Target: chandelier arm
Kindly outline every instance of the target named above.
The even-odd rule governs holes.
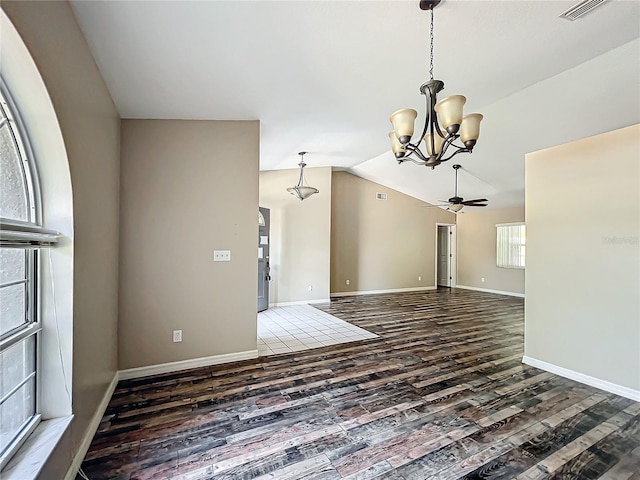
[[[442,138],[447,139],[448,134],[445,134],[440,128],[435,109],[435,105],[437,101],[437,92],[432,93],[429,89],[429,94],[426,100],[426,105],[427,115],[424,128],[421,139],[423,139],[428,129],[430,133],[431,152],[435,152],[435,132]],[[436,157],[441,157],[442,152]]]
[[[453,144],[453,142],[460,136],[456,134],[449,134],[445,136],[445,140],[442,145],[441,150],[437,157],[440,159],[444,156],[447,150],[451,145],[455,148],[462,148],[458,146]]]
[[[440,147],[440,152],[438,155],[439,158],[442,158],[447,151],[448,148],[452,145],[455,147],[457,146],[452,143],[456,140],[456,135],[455,134],[451,135],[445,135],[445,139],[442,143],[442,147]]]
[[[414,152],[417,148],[417,145],[415,145],[410,142],[403,146],[405,149],[406,150],[410,150],[411,153],[409,155]]]
[[[417,165],[423,166],[427,163],[426,162],[422,160],[418,160],[414,158],[410,157],[405,157],[405,160],[403,161],[409,161]]]
[[[406,156],[408,157],[413,154],[414,154],[420,158],[423,162],[427,162],[428,158],[422,153],[417,145],[414,145],[410,143],[409,142],[406,146],[405,144],[405,149],[412,151]]]
[[[460,153],[469,153],[472,151],[468,149],[463,147],[458,147],[454,145],[455,148],[457,149],[453,154],[446,158],[442,159],[440,159],[440,162],[444,162],[449,160],[455,156]]]
[[[428,129],[431,122],[431,116],[433,112],[432,105],[433,104],[430,93],[428,96],[425,92],[426,109],[425,107],[426,113],[425,124],[423,129],[422,134],[418,141],[418,145],[423,139],[426,134]],[[433,145],[432,150],[433,152]]]
[[[437,98],[437,92],[434,92],[432,96],[430,96],[430,110],[429,108],[430,116],[430,134],[431,152],[435,154],[435,135],[436,131],[441,137],[446,138],[442,133],[439,127],[437,119],[437,114],[435,110],[435,105]]]
[[[411,162],[417,165],[421,165],[421,166],[426,164],[426,161],[419,159],[414,158],[412,155],[408,155],[399,160],[398,158],[398,162],[401,163],[407,162]]]

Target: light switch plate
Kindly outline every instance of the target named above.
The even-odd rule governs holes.
[[[231,261],[231,251],[229,250],[214,250],[213,260],[216,261],[226,262]]]

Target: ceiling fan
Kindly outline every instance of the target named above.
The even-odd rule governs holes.
[[[457,189],[458,191],[458,171],[462,166],[456,163],[453,167],[455,171],[455,191],[454,196],[448,199],[448,201],[438,200],[444,204],[432,205],[425,205],[425,207],[442,207],[446,206],[448,211],[451,211],[455,213],[460,213],[464,206],[477,207],[486,207],[488,200],[484,198],[480,199],[466,200],[465,202],[464,198],[458,196]]]

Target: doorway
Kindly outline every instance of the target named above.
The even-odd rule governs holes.
[[[270,240],[269,236],[270,210],[267,208],[259,207],[258,222],[258,248],[257,252],[258,260],[258,312],[267,310],[269,305],[269,287],[270,275],[269,254]]]
[[[456,226],[449,224],[437,224],[436,239],[436,262],[435,282],[437,286],[448,287],[454,287],[456,284]]]

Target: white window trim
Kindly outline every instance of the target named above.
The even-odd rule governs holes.
[[[18,451],[14,455],[7,466],[2,470],[0,478],[4,480],[18,480],[33,479],[37,478],[42,467],[55,447],[68,429],[74,416],[72,415],[48,420],[42,420],[35,428]]]
[[[7,125],[17,149],[18,159],[22,166],[23,180],[27,197],[27,221],[0,219],[0,245],[4,248],[16,248],[22,250],[40,249],[43,245],[43,230],[40,226],[41,218],[41,200],[33,154],[27,136],[16,107],[11,95],[0,77],[0,98],[4,115],[2,123]],[[34,413],[20,428],[8,447],[0,456],[0,472],[5,467],[37,427],[41,419],[40,401],[41,375],[41,333],[42,327],[40,309],[40,268],[38,252],[28,253],[25,268],[25,285],[28,290],[27,299],[25,303],[27,324],[16,327],[15,331],[6,332],[0,340],[0,353],[30,338],[34,338],[34,372],[28,375],[1,398],[0,402],[6,401],[24,385],[33,380],[34,386]],[[57,234],[52,239],[54,244],[57,240]]]
[[[522,266],[518,265],[503,265],[499,264],[499,260],[500,254],[499,250],[500,246],[499,239],[499,227],[524,226],[525,228],[525,247],[526,245],[526,222],[513,222],[511,223],[504,223],[496,224],[496,267],[499,268],[511,269],[522,270],[526,270],[526,252],[525,255],[525,265]]]

